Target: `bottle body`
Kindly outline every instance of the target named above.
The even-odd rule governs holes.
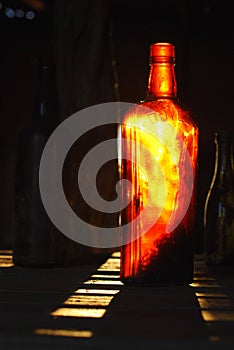
[[[207,264],[212,265],[234,265],[234,178],[233,155],[233,145],[231,132],[225,131],[215,134],[216,153],[215,154],[215,166],[213,178],[208,192],[205,204],[204,213],[205,249],[205,259]]]
[[[29,266],[36,266],[40,267],[58,265],[67,265],[69,258],[70,244],[64,235],[57,230],[50,220],[45,210],[41,199],[39,185],[39,170],[40,162],[43,150],[56,124],[57,115],[52,115],[57,113],[56,104],[57,100],[54,94],[54,73],[53,68],[46,65],[39,66],[39,76],[38,89],[35,101],[35,107],[31,125],[24,129],[19,136],[16,160],[15,179],[15,234],[13,246],[13,260],[16,265]]]
[[[125,115],[122,125],[122,139],[129,139],[134,141],[135,146],[128,147],[123,141],[122,146],[130,161],[122,159],[121,177],[130,180],[132,184],[132,201],[121,214],[121,225],[128,224],[128,233],[131,237],[131,242],[121,247],[121,278],[124,283],[143,284],[187,284],[192,282],[193,276],[193,240],[195,201],[195,180],[197,152],[198,130],[187,111],[180,106],[175,96],[176,82],[171,54],[174,47],[165,48],[170,57],[160,56],[150,73],[148,93],[148,98],[138,104],[144,108],[149,108],[151,112],[142,114],[131,110]],[[152,227],[139,237],[139,233],[145,225],[140,219],[137,226],[133,221],[149,205],[148,214],[149,221],[156,217]],[[150,173],[157,181],[151,190],[148,177]],[[154,162],[147,155],[137,144],[143,145],[143,149],[148,149],[153,156]],[[186,163],[189,157],[192,173],[188,171]],[[122,197],[127,196],[127,190],[123,188]],[[150,198],[149,191],[153,191]],[[141,166],[137,166],[140,162]]]
[[[30,129],[20,135],[18,150],[17,154],[16,173],[15,196],[15,212],[16,230],[13,253],[13,257],[15,265],[32,266],[50,266],[56,264],[56,247],[55,228],[50,221],[46,213],[41,200],[39,188],[39,171],[40,159],[47,140],[47,135],[40,133],[36,130]]]

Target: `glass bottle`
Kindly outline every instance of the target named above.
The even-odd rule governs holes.
[[[121,179],[127,178],[132,184],[132,201],[121,213],[121,226],[127,225],[126,233],[131,238],[129,242],[121,247],[121,280],[127,284],[151,284],[162,285],[190,284],[193,279],[193,242],[195,207],[197,149],[198,145],[198,127],[192,119],[190,114],[179,102],[177,96],[177,87],[175,71],[175,46],[169,43],[157,43],[150,46],[150,67],[147,97],[129,110],[124,116],[121,127],[121,152],[126,156],[121,162]],[[137,225],[132,221],[145,210],[149,197],[150,183],[149,174],[157,179],[152,191],[152,195],[149,205],[150,209],[146,217],[156,222],[143,234],[139,233],[146,224],[140,219]],[[123,186],[122,191],[123,199],[129,201],[129,190]],[[151,152],[153,160],[146,155],[139,144]],[[187,175],[187,165],[188,158],[193,172]],[[132,140],[134,144],[125,144],[124,139]],[[159,163],[161,168],[161,173],[156,165]],[[185,201],[189,201],[186,208]],[[150,109],[148,113],[145,108]],[[186,151],[188,156],[186,161]]]
[[[215,160],[214,175],[206,198],[204,210],[204,223],[205,245],[205,259],[207,264],[212,265],[234,265],[234,174],[233,151],[233,132],[226,130],[215,133]]]
[[[41,156],[45,145],[49,137],[58,123],[58,105],[55,80],[55,66],[53,63],[39,64],[38,81],[38,87],[36,94],[32,120],[31,124],[20,132],[18,140],[18,146],[16,160],[15,179],[15,232],[13,246],[13,260],[16,265],[29,266],[39,266],[66,265],[69,261],[70,246],[71,244],[65,236],[57,230],[50,220],[45,210],[41,199],[39,187],[39,168]]]

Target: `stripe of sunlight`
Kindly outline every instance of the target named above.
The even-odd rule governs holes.
[[[109,305],[115,296],[120,292],[120,288],[116,289],[112,287],[123,285],[123,283],[119,280],[120,260],[120,254],[113,252],[111,257],[107,259],[105,263],[100,266],[97,270],[97,273],[92,274],[89,279],[83,282],[86,288],[80,288],[78,289],[64,301],[63,305],[51,313],[52,316],[57,317],[67,317],[90,318],[102,318],[105,314]],[[105,288],[98,288],[98,286],[105,284],[107,288],[110,285],[113,289]],[[118,275],[113,273],[118,271]],[[112,274],[108,274],[111,270]],[[93,284],[95,286],[93,289]]]
[[[118,272],[119,274],[120,268],[120,252],[113,252],[110,258],[96,270],[99,272],[104,272],[102,271],[109,272]]]
[[[217,283],[214,278],[203,276],[199,276],[194,278],[194,283],[190,284],[195,290],[195,294],[197,298],[201,311],[202,318],[205,322],[224,321],[234,321],[234,300],[229,297],[223,290],[222,286]],[[210,339],[212,341],[217,341],[217,336],[211,336]]]
[[[221,321],[234,321],[234,302],[233,300],[229,298],[229,296],[224,293],[220,292],[222,293],[195,293],[197,297],[198,302],[201,309],[201,313],[204,321],[206,322]]]
[[[215,280],[213,278],[207,277],[194,277],[194,282],[190,284],[190,286],[195,287],[202,287],[202,288],[206,287],[210,288],[208,287],[220,287],[220,285],[215,283]]]
[[[34,331],[34,334],[38,335],[51,336],[71,337],[82,338],[90,338],[93,336],[93,332],[89,330],[85,330],[67,329],[47,329],[39,328]]]
[[[0,250],[0,268],[8,268],[14,266],[13,257],[12,258],[13,253],[12,250]]]
[[[119,285],[123,285],[123,283],[119,280],[120,262],[120,252],[114,252],[109,259],[97,269],[98,273],[96,274],[91,275],[90,279],[84,282],[84,284],[92,284]],[[118,275],[113,273],[118,272]]]

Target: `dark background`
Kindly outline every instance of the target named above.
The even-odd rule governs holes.
[[[213,172],[214,160],[214,132],[222,129],[233,128],[234,74],[233,66],[234,60],[234,35],[233,12],[228,1],[180,0],[130,1],[108,1],[110,8],[108,18],[112,26],[112,51],[116,64],[114,68],[115,78],[120,83],[114,98],[127,102],[135,102],[145,98],[149,67],[148,63],[149,47],[153,42],[166,41],[173,43],[176,48],[176,68],[179,98],[192,112],[200,130],[198,181],[198,194],[197,227],[195,241],[196,252],[203,252],[203,236],[202,219],[204,203]],[[64,1],[13,1],[0,1],[0,109],[1,123],[0,146],[0,248],[11,248],[14,229],[14,175],[18,136],[20,131],[31,121],[37,83],[36,64],[38,57],[53,54],[53,38],[55,10]],[[31,20],[25,18],[8,18],[6,8],[34,11],[35,17]],[[82,5],[79,13],[77,13],[77,21],[82,17]],[[84,59],[84,71],[90,69]],[[66,3],[72,5],[73,1],[67,0]],[[100,5],[105,5],[105,1],[100,1]],[[86,0],[87,4],[95,2]]]

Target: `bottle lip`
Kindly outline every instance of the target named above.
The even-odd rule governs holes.
[[[152,60],[162,59],[166,59],[170,61],[174,61],[175,57],[175,47],[173,44],[165,42],[160,42],[150,45],[150,59]]]

